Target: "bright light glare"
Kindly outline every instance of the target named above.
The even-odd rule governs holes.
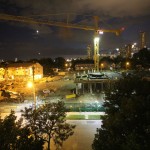
[[[129,65],[129,62],[126,62],[126,65]]]
[[[94,40],[95,43],[99,42],[99,37],[95,37]]]
[[[33,87],[33,83],[32,82],[28,82],[27,85],[29,88]]]
[[[134,43],[132,46],[133,49],[137,44],[138,43]]]
[[[42,77],[42,75],[40,74],[38,74],[33,77],[36,79],[41,79]]]

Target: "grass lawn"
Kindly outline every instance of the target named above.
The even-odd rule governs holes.
[[[99,115],[88,115],[88,119],[91,120],[100,120],[101,118],[101,116]]]
[[[101,116],[99,115],[88,115],[88,118],[86,119],[85,115],[70,115],[65,118],[68,120],[100,120]]]
[[[70,115],[65,118],[68,120],[84,120],[85,119],[85,115]]]

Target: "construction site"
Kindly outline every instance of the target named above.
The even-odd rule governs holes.
[[[93,49],[88,45],[87,52],[88,58],[94,60],[94,68],[85,73],[85,71],[79,73],[77,72],[69,73],[68,71],[67,77],[58,76],[51,78],[49,77],[40,79],[38,82],[34,81],[34,71],[32,70],[34,86],[34,91],[26,87],[27,82],[14,83],[11,81],[12,84],[9,86],[7,86],[7,92],[3,91],[1,95],[7,98],[0,98],[6,100],[6,103],[10,99],[12,103],[15,99],[19,99],[15,102],[33,101],[34,98],[34,105],[38,105],[38,101],[47,102],[51,102],[59,100],[65,101],[67,107],[72,111],[103,111],[102,105],[104,98],[104,90],[111,87],[113,82],[121,78],[121,74],[110,71],[106,72],[100,70],[100,59],[101,57],[99,52],[100,50],[100,36],[105,32],[112,33],[118,36],[125,29],[101,29],[99,26],[99,17],[93,15],[93,26],[82,25],[74,24],[69,22],[69,15],[67,15],[66,22],[60,22],[42,19],[38,19],[34,17],[15,16],[6,14],[0,14],[0,20],[13,22],[17,23],[37,25],[53,26],[56,27],[75,29],[89,31],[93,31],[94,38]],[[2,90],[5,90],[4,85],[2,85],[6,83],[1,83]],[[83,103],[87,103],[88,106],[84,106]],[[13,84],[13,90],[11,88]],[[76,105],[72,104],[76,102]],[[65,80],[67,78],[70,80]],[[7,85],[9,84],[11,83],[7,83]]]
[[[88,58],[94,60],[94,68],[86,72],[85,71],[79,72],[78,71],[72,72],[68,72],[65,76],[61,76],[45,77],[37,81],[33,79],[34,87],[28,88],[26,82],[18,82],[8,81],[6,84],[6,81],[1,82],[1,87],[3,90],[7,89],[10,97],[7,97],[5,92],[1,98],[0,112],[2,117],[5,117],[10,111],[12,109],[16,111],[18,117],[20,117],[20,111],[26,107],[38,107],[45,103],[61,101],[64,101],[67,108],[68,108],[67,117],[67,121],[73,124],[76,124],[75,134],[64,143],[64,148],[69,150],[71,149],[78,150],[80,149],[85,150],[91,146],[94,136],[96,129],[100,127],[102,123],[101,124],[100,116],[105,114],[104,112],[103,103],[105,99],[105,90],[111,87],[118,79],[122,78],[121,72],[108,71],[104,71],[100,70],[100,41],[99,37],[105,32],[109,32],[118,35],[124,30],[118,29],[113,30],[109,29],[103,29],[99,28],[99,18],[95,16],[93,20],[94,20],[94,26],[80,25],[69,23],[68,18],[66,22],[58,22],[46,20],[40,20],[32,18],[20,16],[15,16],[3,14],[0,14],[0,20],[18,22],[29,24],[38,24],[42,25],[76,29],[88,31],[93,31],[94,41],[92,51],[89,46],[87,53],[88,53]],[[19,101],[13,101],[16,99],[14,96],[18,97],[19,94]],[[34,72],[32,72],[32,73],[34,77]],[[87,147],[83,146],[86,144]]]

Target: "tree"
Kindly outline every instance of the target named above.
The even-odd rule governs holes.
[[[75,70],[75,66],[78,64],[94,64],[94,60],[92,59],[83,59],[79,58],[81,59],[73,59],[71,63],[72,63],[72,69]]]
[[[109,57],[102,57],[100,60],[100,64],[105,64],[104,67],[106,69],[110,69],[110,67],[113,63],[113,59]]]
[[[63,142],[69,138],[69,136],[73,135],[73,133],[74,133],[72,129],[76,128],[75,127],[75,125],[71,125],[67,123],[63,123],[65,124],[58,124],[58,127],[55,131],[55,136],[54,141],[56,145],[57,149],[61,149],[62,145],[63,147]]]
[[[147,69],[150,65],[149,66],[150,62],[150,51],[146,48],[141,49],[137,54],[136,52],[133,56],[133,61],[135,66],[138,65],[142,65],[143,67],[147,67]]]
[[[21,117],[17,122],[17,117],[15,116],[15,112],[13,111],[11,111],[11,113],[3,119],[0,119],[0,149],[3,150],[11,150],[9,149],[18,150],[24,150],[28,149],[33,150],[42,150],[44,142],[41,140],[35,140],[34,136],[32,135],[31,134],[30,128],[26,127],[28,126],[23,125],[23,120]]]
[[[93,150],[114,150],[112,149],[119,150],[146,150],[150,149],[150,122],[149,124],[150,116],[150,95],[149,91],[150,87],[150,81],[144,80],[140,78],[133,76],[135,77],[131,77],[123,79],[118,82],[115,87],[106,93],[107,96],[105,102],[104,101],[104,106],[106,110],[106,115],[102,117],[104,118],[102,120],[103,124],[101,128],[97,130],[92,146]]]
[[[11,114],[3,119],[0,120],[0,149],[11,149],[11,147],[14,147],[16,139],[21,123],[22,122],[16,122],[15,124],[16,116],[14,116],[14,112],[11,112]]]
[[[59,68],[60,69],[64,69],[65,67],[66,60],[62,57],[58,57],[56,58],[55,59],[55,67]]]
[[[39,60],[39,62],[43,67],[43,71],[44,75],[48,75],[53,74],[53,72],[52,68],[54,67],[54,63],[52,59],[50,58],[43,58]]]
[[[64,140],[65,140],[70,136],[73,134],[73,129],[76,127],[73,125],[69,125],[71,124],[66,123],[65,116],[66,118],[66,109],[64,105],[64,102],[60,101],[56,102],[58,103],[49,103],[44,105],[40,107],[35,110],[34,108],[24,108],[26,109],[22,111],[23,118],[24,116],[27,121],[27,125],[31,128],[32,133],[37,139],[40,138],[44,140],[47,144],[48,146],[48,150],[50,150],[50,144],[52,138],[57,146],[58,145],[61,146]]]

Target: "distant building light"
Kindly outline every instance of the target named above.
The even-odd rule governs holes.
[[[66,59],[67,62],[71,62],[72,59]]]

